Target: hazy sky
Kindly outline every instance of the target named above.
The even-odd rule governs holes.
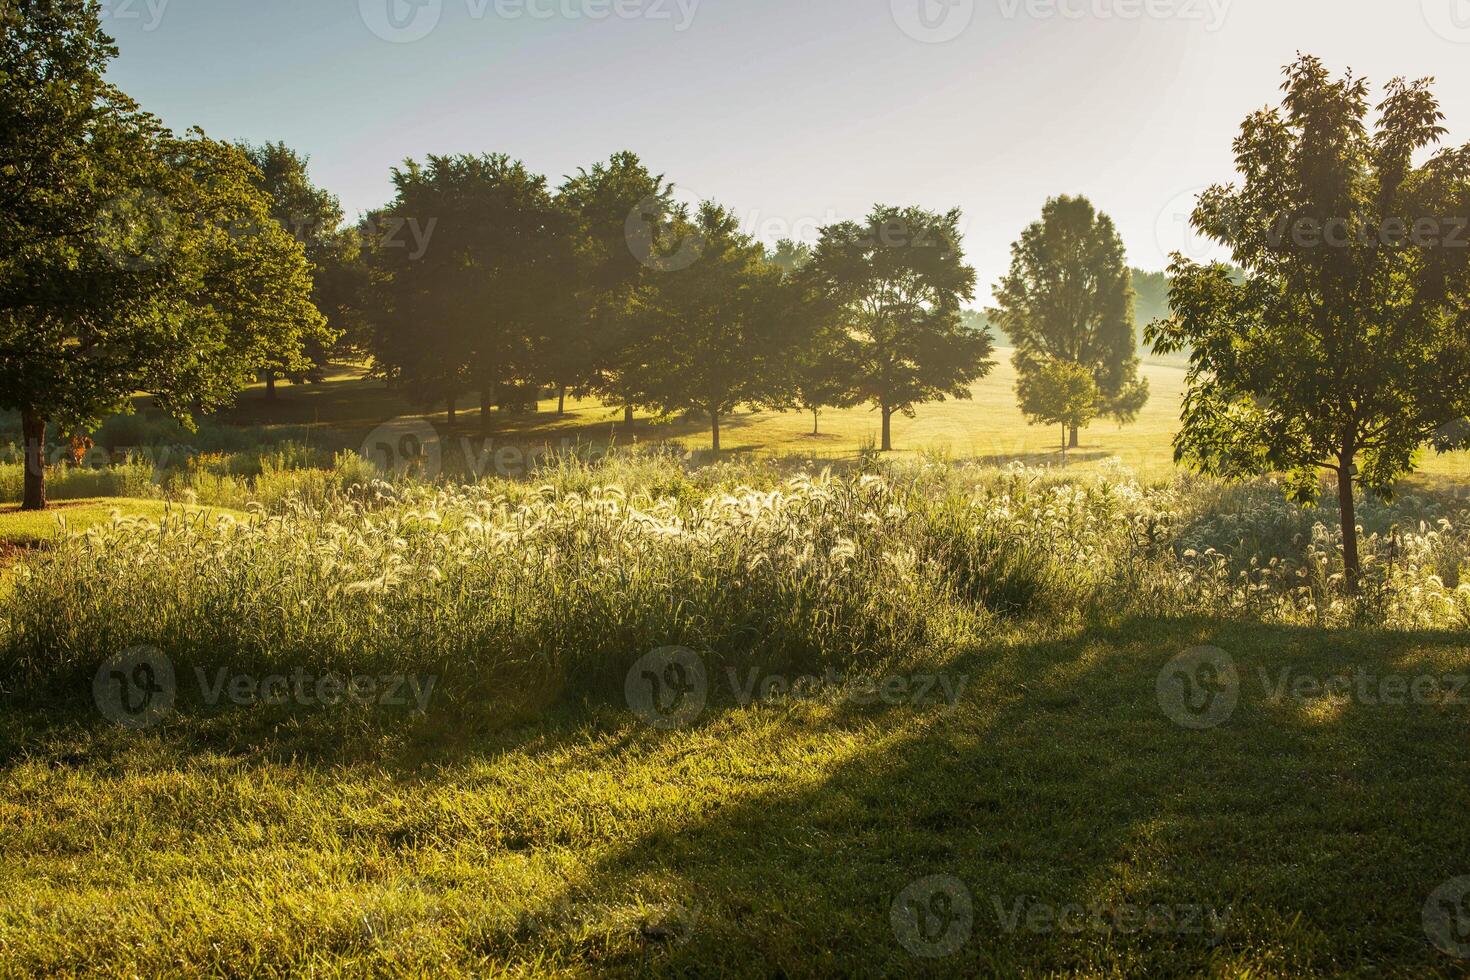
[[[553,180],[626,147],[695,197],[711,197],[735,209],[758,238],[812,237],[820,224],[861,215],[875,202],[964,209],[968,255],[980,273],[982,300],[1007,265],[1009,244],[1052,194],[1084,193],[1116,219],[1134,265],[1161,269],[1174,249],[1200,250],[1182,228],[1197,189],[1231,176],[1230,142],[1246,113],[1278,99],[1279,69],[1301,49],[1381,83],[1395,75],[1435,75],[1454,141],[1470,141],[1470,0],[106,0],[107,24],[122,49],[113,80],[176,129],[198,124],[215,138],[284,141],[311,156],[313,177],[339,195],[351,216],[390,199],[389,168],[407,157],[456,152],[506,152]]]

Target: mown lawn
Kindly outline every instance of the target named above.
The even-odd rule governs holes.
[[[1460,976],[1470,964],[1435,949],[1424,911],[1451,908],[1440,887],[1470,872],[1470,690],[1444,693],[1470,666],[1465,635],[1334,632],[1185,619],[1119,622],[1064,636],[1002,632],[946,664],[918,658],[898,671],[966,681],[957,705],[859,704],[829,697],[740,707],[725,697],[682,731],[644,724],[616,696],[516,728],[494,718],[269,707],[186,714],[140,735],[107,726],[80,691],[70,705],[8,703],[0,724],[0,972],[297,974],[936,975]],[[1179,652],[1202,643],[1227,651],[1240,670],[1238,707],[1219,727],[1193,730],[1171,721],[1156,693],[1160,670]],[[1402,705],[1354,694],[1269,699],[1283,668],[1299,676],[1434,676],[1441,694]],[[920,902],[927,932],[901,934],[910,901]]]
[[[1038,465],[1062,465],[1060,430],[1028,425],[1017,407],[1011,349],[997,349],[995,370],[972,388],[972,399],[920,405],[913,419],[896,416],[892,430],[898,454],[938,453],[957,460],[981,460],[1002,465],[1015,460]],[[442,405],[424,412],[376,382],[361,379],[358,370],[343,368],[321,385],[280,386],[275,401],[267,401],[259,387],[242,394],[238,407],[222,419],[229,424],[321,432],[355,446],[377,426],[395,417],[426,415],[451,443],[482,438],[477,413],[462,405],[456,426],[449,425]],[[535,415],[496,417],[490,435],[494,448],[511,447],[528,453],[547,446],[600,447],[654,441],[676,441],[696,452],[710,447],[709,427],[701,420],[655,422],[640,411],[632,428],[624,426],[622,409],[595,401],[570,399],[566,416],[557,417],[555,401],[541,401]],[[823,412],[817,436],[809,412],[741,411],[723,422],[723,447],[727,454],[794,456],[820,461],[849,460],[878,443],[881,425],[878,415],[864,406]],[[1173,468],[1172,440],[1177,431],[1185,381],[1182,365],[1147,361],[1140,370],[1151,386],[1152,397],[1136,422],[1124,427],[1102,419],[1083,432],[1080,448],[1067,453],[1066,465],[1090,469],[1115,456],[1146,477],[1166,476]],[[1424,454],[1421,470],[1432,481],[1470,478],[1470,453]]]

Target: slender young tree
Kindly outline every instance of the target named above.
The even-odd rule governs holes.
[[[882,451],[892,450],[891,421],[894,413],[912,417],[918,405],[947,398],[970,399],[972,385],[993,368],[989,332],[965,326],[961,303],[973,299],[976,271],[964,263],[959,242],[959,210],[940,215],[916,208],[876,207],[864,223],[844,222],[824,228],[807,271],[818,289],[835,305],[847,336],[855,342],[860,365],[853,384],[862,401],[870,402],[882,416]]]
[[[1086,425],[1095,418],[1100,400],[1094,377],[1086,367],[1071,361],[1047,358],[1028,366],[1027,370],[1020,373],[1017,384],[1018,402],[1023,413],[1033,424],[1062,425],[1061,450],[1064,462],[1070,443],[1070,433]]]
[[[1147,382],[1139,379],[1133,291],[1123,245],[1111,219],[1100,212],[1084,197],[1063,196],[1046,201],[1041,219],[1028,227],[1012,248],[1012,266],[995,290],[996,305],[989,314],[1016,346],[1015,365],[1020,374],[1053,360],[1064,360],[1085,367],[1092,373],[1099,395],[1098,413],[1115,416],[1120,422],[1133,421],[1148,399]],[[1079,446],[1079,427],[1072,427],[1068,447]]]
[[[1466,442],[1455,423],[1470,414],[1470,148],[1440,148],[1443,115],[1427,81],[1392,80],[1371,122],[1368,82],[1351,74],[1334,80],[1319,59],[1306,55],[1285,69],[1283,105],[1249,116],[1234,144],[1240,183],[1206,190],[1192,218],[1196,228],[1231,249],[1244,274],[1221,264],[1200,265],[1177,254],[1171,267],[1173,317],[1151,325],[1148,338],[1161,353],[1189,351],[1188,387],[1175,457],[1205,472],[1235,475],[1287,470],[1299,501],[1317,500],[1324,468],[1335,477],[1340,506],[1345,584],[1355,590],[1361,573],[1354,500],[1355,485],[1385,496],[1414,463],[1426,442],[1449,448]]]
[[[321,328],[321,317],[311,305],[309,276],[302,249],[269,220],[269,201],[251,185],[252,167],[239,150],[196,133],[177,138],[104,79],[116,49],[101,29],[97,5],[49,0],[18,0],[9,7],[0,37],[0,407],[20,411],[25,447],[24,508],[45,508],[46,430],[54,424],[69,432],[86,431],[111,413],[130,410],[135,393],[151,393],[160,407],[192,426],[194,413],[223,406],[273,357],[301,357],[301,337]]]

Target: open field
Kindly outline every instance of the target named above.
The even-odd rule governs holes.
[[[974,387],[972,400],[919,405],[915,418],[894,417],[895,454],[937,453],[955,460],[1061,466],[1060,431],[1028,425],[1016,404],[1011,349],[998,349],[993,373]],[[422,412],[376,382],[361,380],[355,370],[341,369],[322,385],[280,385],[276,401],[267,403],[259,386],[241,395],[240,405],[218,421],[306,439],[316,438],[332,448],[357,448],[372,429],[396,417],[428,417],[449,439],[481,437],[477,412],[461,410],[457,426],[448,427],[442,407]],[[536,415],[495,417],[491,435],[495,444],[530,450],[543,446],[602,447],[652,441],[676,441],[695,451],[709,449],[709,433],[702,419],[655,423],[640,412],[631,432],[623,425],[621,408],[571,398],[566,416],[557,418],[555,401],[541,401]],[[821,461],[852,460],[877,442],[881,422],[872,410],[862,407],[823,412],[818,435],[812,436],[812,417],[804,412],[743,411],[723,423],[726,455],[784,455]],[[1102,419],[1083,432],[1081,448],[1067,453],[1066,464],[1088,470],[1115,456],[1145,477],[1164,477],[1174,470],[1172,440],[1178,429],[1185,370],[1177,364],[1149,361],[1140,369],[1153,394],[1138,421],[1125,427]],[[1423,454],[1421,473],[1433,480],[1470,479],[1470,453]]]
[[[412,486],[261,516],[122,520],[28,557],[0,604],[0,974],[455,975],[712,975],[1457,976],[1470,949],[1456,905],[1470,895],[1470,683],[1470,514],[1460,497],[1433,491],[1363,508],[1370,581],[1357,604],[1337,595],[1333,512],[1302,513],[1267,484],[1139,483],[1121,474],[1011,472],[903,460],[833,480],[786,479],[752,464],[684,469],[681,461],[619,459],[557,472],[545,488],[498,480],[468,490]],[[137,681],[140,644],[169,665],[131,693],[171,692],[162,714],[137,714],[106,692]],[[368,682],[362,698],[321,686],[331,676]]]

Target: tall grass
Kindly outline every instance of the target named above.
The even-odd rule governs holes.
[[[1234,490],[1187,478],[1143,487],[1121,470],[1077,479],[1019,466],[1000,471],[922,462],[879,467],[884,472],[783,476],[773,464],[689,468],[674,460],[633,454],[595,464],[563,458],[539,472],[545,483],[495,481],[464,487],[368,482],[342,457],[333,471],[261,471],[249,520],[173,515],[158,523],[124,519],[70,538],[21,566],[0,605],[0,667],[23,686],[80,683],[114,652],[145,643],[163,648],[182,669],[228,666],[241,671],[423,672],[440,675],[445,693],[465,699],[500,697],[527,704],[619,684],[632,659],[653,648],[681,644],[702,653],[713,670],[757,666],[776,671],[861,670],[915,655],[938,657],[981,636],[991,617],[1028,618],[1051,626],[1126,612],[1166,614],[1183,609],[1274,621],[1419,626],[1463,625],[1470,610],[1470,518],[1455,500],[1365,504],[1367,535],[1365,596],[1349,602],[1341,587],[1339,546],[1326,513],[1302,514],[1269,481]]]

